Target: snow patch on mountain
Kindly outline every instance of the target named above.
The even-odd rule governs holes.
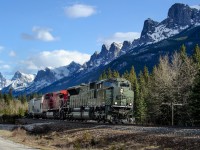
[[[71,75],[76,72],[80,70],[81,66],[80,64],[73,62],[72,61],[69,65],[56,68],[52,69],[48,68],[46,68],[43,70],[39,70],[34,80],[25,90],[25,92],[29,94],[30,93],[36,92],[45,87],[63,78]]]
[[[181,29],[182,30],[183,30],[189,27],[188,26],[188,25],[183,27],[179,27],[178,29],[178,27],[173,29],[167,28],[166,25],[160,25],[156,27],[154,33],[151,34],[147,33],[148,36],[152,38],[153,42],[148,42],[147,44],[155,43],[170,37],[175,35],[179,33]]]

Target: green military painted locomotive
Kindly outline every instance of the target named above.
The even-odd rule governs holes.
[[[88,84],[83,84],[66,89],[69,93],[69,100],[66,105],[67,107],[63,112],[65,113],[64,116],[69,119],[93,120],[94,120],[106,122],[119,122],[132,121],[133,117],[133,105],[134,93],[131,89],[131,84],[128,80],[121,78],[115,78],[111,79],[107,79],[95,82],[92,82]]]
[[[112,79],[107,79],[86,84],[82,84],[77,86],[71,87],[64,90],[59,91],[45,94],[41,97],[36,99],[32,99],[29,103],[29,115],[34,117],[38,116],[42,116],[44,118],[55,118],[59,119],[80,120],[95,120],[99,122],[101,121],[106,122],[125,122],[129,121],[129,122],[133,120],[133,104],[134,94],[131,88],[131,84],[128,80],[121,78],[114,78]]]

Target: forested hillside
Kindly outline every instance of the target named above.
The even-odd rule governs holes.
[[[170,57],[167,55],[160,57],[159,64],[153,67],[152,73],[149,73],[148,68],[145,66],[143,71],[140,71],[139,75],[137,76],[133,65],[130,71],[125,71],[121,76],[127,79],[132,83],[132,87],[134,91],[135,95],[134,102],[134,114],[136,121],[136,123],[141,124],[173,125],[182,125],[187,126],[196,125],[200,125],[200,60],[200,49],[198,45],[194,48],[194,53],[189,57],[186,52],[186,48],[183,44],[178,51],[174,52],[174,54]],[[120,76],[117,71],[113,71],[109,68],[108,70],[104,70],[100,77],[102,79]]]

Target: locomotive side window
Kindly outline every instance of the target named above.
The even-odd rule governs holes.
[[[120,83],[120,87],[129,87],[129,84],[127,83]]]
[[[96,86],[95,81],[94,83],[90,83],[90,89],[95,89],[95,84]]]

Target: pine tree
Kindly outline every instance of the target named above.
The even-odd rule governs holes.
[[[112,78],[112,74],[113,74],[111,69],[109,67],[107,73],[107,78],[110,79]]]
[[[133,65],[132,67],[129,74],[128,79],[131,83],[133,91],[135,88],[135,83],[137,79],[134,67]]]
[[[113,73],[112,77],[115,78],[119,78],[120,76],[118,71],[114,70]]]
[[[195,47],[193,57],[194,62],[197,64],[198,68],[200,68],[200,46],[199,48],[198,43]]]
[[[10,100],[14,99],[13,98],[12,92],[13,90],[14,89],[10,88],[8,94]]]
[[[105,70],[104,70],[102,75],[102,79],[107,79],[107,75]]]
[[[137,123],[139,119],[138,120],[139,113],[139,109],[138,111],[139,105],[139,99],[140,93],[138,81],[136,80],[135,84],[134,95],[134,112],[136,119]]]
[[[122,77],[128,80],[129,80],[129,72],[127,70],[123,73]]]
[[[185,60],[187,56],[186,49],[185,45],[183,44],[180,48],[180,53],[182,60]]]
[[[4,100],[7,105],[11,105],[10,104],[11,99],[10,99],[8,94],[4,94],[3,97]]]
[[[140,70],[139,77],[139,95],[137,99],[137,107],[136,105],[137,109],[137,118],[140,120],[137,120],[141,123],[145,123],[143,122],[146,121],[147,117],[147,106],[146,102],[147,92],[148,94],[147,90],[144,76],[142,72]]]
[[[195,81],[196,84],[194,86],[192,90],[192,93],[190,97],[189,106],[189,111],[193,120],[196,125],[200,125],[200,70]]]
[[[147,84],[149,81],[149,72],[147,67],[145,65],[144,69],[144,73],[143,71],[144,77],[144,79]]]
[[[0,102],[3,98],[3,95],[1,91],[0,92]]]

